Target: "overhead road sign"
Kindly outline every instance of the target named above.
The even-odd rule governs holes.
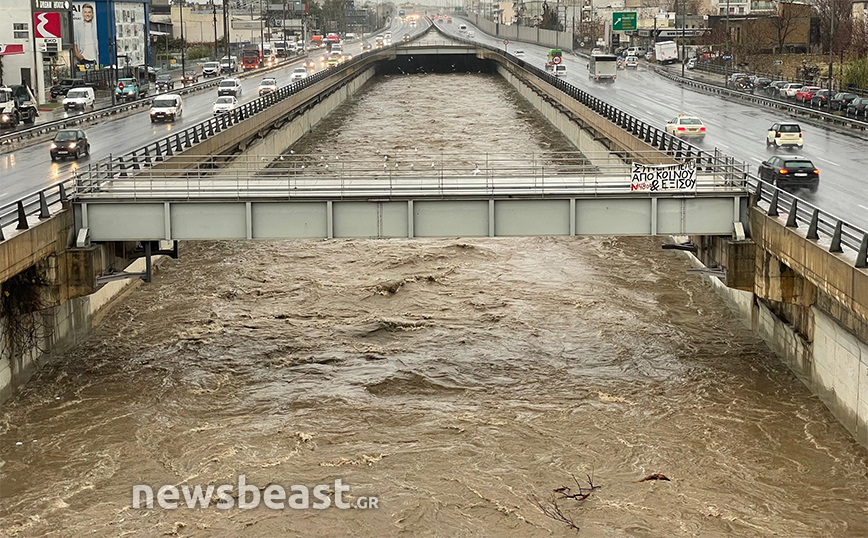
[[[637,28],[637,12],[613,12],[613,24],[612,31],[635,31]]]

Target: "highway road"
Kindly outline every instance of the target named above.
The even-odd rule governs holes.
[[[868,183],[865,172],[868,168],[868,137],[855,132],[815,125],[796,118],[804,130],[805,147],[798,151],[765,147],[766,129],[774,123],[791,119],[778,111],[684,88],[675,82],[655,74],[642,59],[637,70],[620,70],[616,81],[611,84],[594,83],[587,75],[587,60],[565,52],[565,60],[568,67],[567,81],[596,97],[616,106],[651,125],[665,130],[666,121],[682,113],[701,117],[708,130],[705,139],[694,144],[708,151],[717,149],[750,165],[755,172],[759,164],[776,152],[798,154],[811,158],[820,171],[820,187],[816,193],[800,190],[797,196],[855,225],[868,229]],[[523,60],[542,68],[547,60],[548,48],[531,44],[510,42],[506,50],[513,55],[516,50],[524,50]],[[467,23],[475,33],[474,40],[503,49],[502,39],[490,36]],[[457,20],[452,24],[435,23],[444,33],[459,36]]]
[[[91,155],[76,160],[51,161],[49,154],[49,141],[28,146],[9,153],[0,154],[0,206],[13,202],[29,194],[57,183],[71,177],[76,169],[112,155],[122,155],[169,135],[174,130],[198,123],[212,115],[212,107],[217,96],[216,89],[184,97],[183,117],[175,123],[151,123],[147,109],[131,115],[84,127],[91,146]],[[257,98],[256,88],[263,77],[276,77],[281,86],[288,85],[292,69],[302,64],[306,57],[302,56],[280,69],[260,76],[253,76],[242,80],[242,94],[239,100],[242,104]],[[424,22],[415,29],[396,21],[390,29],[394,39],[400,40],[404,33],[416,34],[425,30]],[[347,45],[347,52],[355,55],[361,53],[361,41]],[[318,58],[324,51],[310,51],[309,58]]]

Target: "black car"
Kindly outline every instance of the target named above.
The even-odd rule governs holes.
[[[819,90],[813,93],[812,97],[810,100],[810,104],[811,108],[816,107],[821,109],[828,106],[829,102],[830,91],[825,89]]]
[[[760,91],[764,91],[773,81],[771,79],[762,77],[755,77],[752,81],[756,90]]]
[[[780,88],[787,84],[789,81],[774,81],[765,87],[764,90],[767,94],[773,97],[780,97]]]
[[[858,95],[851,93],[836,93],[830,100],[830,110],[846,110],[847,107],[853,100],[858,98]]]
[[[86,135],[84,131],[80,129],[69,129],[67,130],[59,130],[56,134],[50,146],[50,152],[52,160],[69,156],[73,156],[78,160],[82,154],[90,155],[90,146]]]
[[[62,79],[60,83],[50,88],[50,95],[53,100],[66,95],[70,89],[81,87],[88,87],[89,85],[82,79]]]
[[[173,90],[175,86],[175,82],[170,74],[162,74],[156,77],[156,86],[158,92],[162,92],[170,90]]]
[[[847,105],[845,115],[849,117],[851,115],[855,118],[862,118],[868,120],[868,97],[863,97],[854,99]]]
[[[776,184],[779,188],[807,188],[812,192],[816,192],[819,184],[819,171],[808,157],[796,156],[780,156],[774,155],[759,165],[760,178],[765,181]]]

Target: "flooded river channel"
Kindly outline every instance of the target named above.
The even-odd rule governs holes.
[[[583,536],[587,537],[732,536],[868,537],[868,462],[866,452],[755,335],[741,325],[677,252],[660,250],[666,238],[562,238],[183,242],[180,260],[165,260],[152,281],[127,294],[83,343],[47,365],[0,412],[0,537],[124,536]],[[368,86],[293,150],[297,153],[352,156],[389,151],[436,155],[442,152],[529,154],[570,150],[569,145],[498,77],[476,74],[386,77]],[[207,508],[178,509],[133,507],[135,485],[158,488],[233,485],[219,508],[216,489]],[[327,486],[328,509],[238,508],[255,494],[238,490],[239,474],[263,499],[272,486]],[[336,478],[351,488],[342,497],[352,508],[336,508]],[[641,481],[658,472],[669,479]],[[563,522],[545,515],[559,509]]]

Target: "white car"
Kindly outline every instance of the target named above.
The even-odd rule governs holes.
[[[695,138],[700,140],[704,139],[706,132],[706,128],[703,123],[698,117],[693,117],[684,115],[680,115],[666,123],[666,132],[673,136],[680,138]]]
[[[524,51],[523,49],[518,49],[514,51],[514,56],[519,57],[524,57],[525,52]]]
[[[149,113],[151,122],[154,123],[158,121],[174,121],[181,117],[183,112],[181,96],[176,94],[164,94],[154,98]]]
[[[799,148],[803,148],[803,133],[799,124],[790,122],[774,123],[767,131],[766,146],[773,146],[777,148],[784,146],[794,146]]]
[[[218,90],[218,96],[229,96],[240,97],[242,92],[242,88],[240,80],[236,78],[229,77],[224,79],[219,83]]]
[[[238,107],[238,101],[236,97],[232,96],[220,96],[217,100],[213,106],[213,113],[217,115],[230,112]]]
[[[292,82],[303,79],[307,77],[307,68],[303,67],[296,67],[291,74],[290,81]]]
[[[778,95],[782,98],[794,98],[797,91],[803,87],[803,84],[799,83],[788,83],[781,87]]]
[[[269,93],[277,91],[278,87],[277,79],[273,78],[264,78],[260,83],[258,87],[258,92],[259,96]]]
[[[78,88],[70,89],[63,100],[63,108],[68,111],[70,109],[79,109],[84,110],[88,107],[93,108],[95,100],[94,97],[94,90],[90,87],[82,87]]]
[[[625,61],[625,64],[626,68],[638,68],[639,62],[638,57],[636,56],[628,56]]]

